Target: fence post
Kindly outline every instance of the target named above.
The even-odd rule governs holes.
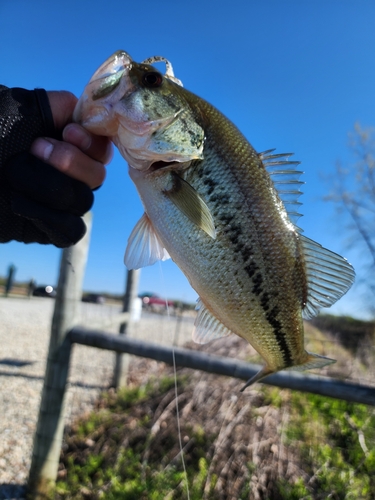
[[[140,269],[132,270],[127,271],[126,282],[126,288],[123,303],[123,312],[129,312],[129,317],[128,321],[120,325],[119,334],[122,335],[128,334],[132,326],[133,318],[132,319],[133,304],[138,295],[138,289],[140,274]],[[127,378],[130,355],[126,354],[116,353],[115,367],[114,369],[113,386],[117,388],[125,386],[127,382]]]
[[[71,343],[67,336],[67,332],[78,323],[82,291],[82,286],[88,251],[92,219],[91,212],[84,217],[87,228],[87,232],[84,238],[74,246],[64,249],[61,256],[59,277],[53,317],[52,322],[48,357],[37,426],[34,441],[32,459],[28,484],[29,493],[33,499],[42,499],[49,498],[49,493],[54,486],[57,475],[60,454],[64,427],[64,405],[71,350]]]

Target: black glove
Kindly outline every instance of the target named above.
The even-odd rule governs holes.
[[[55,130],[53,119],[46,92],[41,89],[30,91],[16,88],[10,89],[0,86],[0,243],[15,240],[27,243],[35,242],[45,244],[51,243],[60,248],[71,246],[84,236],[86,228],[81,216],[91,208],[93,201],[92,190],[85,184],[66,175],[32,155],[28,152],[32,143],[37,137],[44,136],[61,139],[61,131]]]

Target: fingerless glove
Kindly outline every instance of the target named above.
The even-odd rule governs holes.
[[[13,240],[28,243],[52,244],[61,248],[73,245],[83,237],[87,230],[81,216],[91,208],[93,201],[93,193],[87,185],[66,175],[29,153],[32,142],[38,137],[44,136],[61,140],[61,131],[55,129],[53,118],[46,91],[42,89],[31,91],[19,88],[8,88],[0,85],[0,242],[7,242]]]

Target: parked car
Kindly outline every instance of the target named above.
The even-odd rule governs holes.
[[[100,304],[104,304],[105,302],[105,298],[103,295],[92,293],[88,294],[84,294],[86,295],[82,296],[82,300],[83,302]]]
[[[33,296],[44,297],[49,297],[53,298],[56,297],[56,290],[53,286],[49,285],[42,285],[44,286],[39,286],[34,289],[33,292]]]
[[[169,309],[173,311],[174,307],[174,302],[170,300],[164,299],[155,294],[151,293],[144,293],[139,295],[142,300],[142,304],[145,309],[154,312],[165,312],[168,306]]]

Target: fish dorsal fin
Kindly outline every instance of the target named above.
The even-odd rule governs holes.
[[[152,223],[145,212],[134,228],[129,237],[124,259],[125,264],[128,269],[137,269],[154,264],[157,260],[166,260],[171,258],[155,232]]]
[[[290,219],[296,225],[297,221],[303,215],[298,212],[299,206],[303,204],[297,200],[303,194],[300,190],[300,186],[305,183],[299,180],[299,179],[303,172],[295,168],[301,163],[298,161],[290,161],[289,158],[294,153],[286,153],[272,154],[276,149],[271,149],[258,154],[268,172],[280,197],[284,204]],[[295,228],[299,231],[302,231],[297,227]]]
[[[296,225],[298,218],[302,215],[297,212],[298,208],[302,204],[297,200],[301,194],[300,187],[303,183],[299,179],[303,172],[295,168],[301,163],[297,161],[290,161],[289,157],[294,153],[286,153],[274,154],[274,148],[258,154],[268,172],[292,222],[299,233],[299,237],[304,250],[307,278],[307,299],[303,311],[303,318],[308,319],[314,317],[321,308],[330,306],[346,293],[354,281],[355,273],[353,268],[346,259],[302,235],[302,230]]]
[[[205,344],[213,340],[224,337],[229,336],[232,332],[227,328],[214,316],[208,310],[199,297],[196,308],[198,312],[194,325],[194,328],[192,337],[195,342],[201,344]]]
[[[164,192],[184,215],[186,215],[192,222],[209,235],[212,239],[216,239],[216,232],[213,218],[207,205],[195,189],[186,181],[177,175],[172,176],[171,188],[164,191]]]
[[[303,315],[304,319],[309,319],[315,316],[321,308],[331,306],[346,293],[353,283],[355,278],[355,272],[352,266],[346,259],[335,253],[326,249],[319,244],[308,238],[300,234],[299,239],[302,245],[305,261],[307,280],[307,300],[303,310]]]

